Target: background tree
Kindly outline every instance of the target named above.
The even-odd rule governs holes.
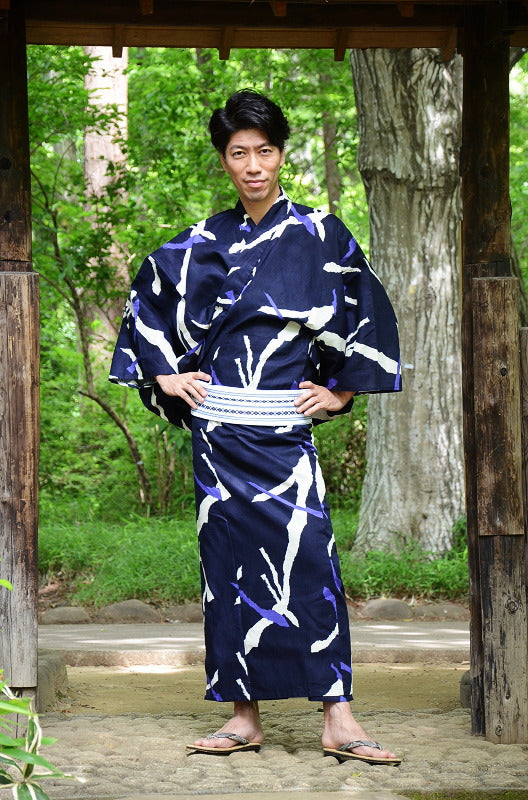
[[[452,546],[452,527],[464,511],[459,300],[459,224],[460,220],[459,157],[461,117],[461,57],[444,64],[438,51],[425,49],[397,50],[351,50],[351,60],[360,134],[358,161],[369,203],[371,256],[395,306],[400,321],[404,390],[399,396],[371,396],[368,407],[367,462],[355,549],[362,551],[395,548],[411,539],[432,552],[444,552]]]

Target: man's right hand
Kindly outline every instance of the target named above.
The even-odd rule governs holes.
[[[178,374],[158,375],[154,377],[164,393],[170,396],[177,396],[181,398],[194,409],[198,408],[197,402],[203,401],[207,395],[207,390],[197,381],[210,381],[211,377],[203,372],[199,371]]]

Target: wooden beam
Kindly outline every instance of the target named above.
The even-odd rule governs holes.
[[[269,2],[216,2],[209,0],[190,2],[180,2],[176,0],[156,0],[154,13],[149,21],[159,28],[188,28],[206,29],[212,27],[291,29],[336,29],[344,27],[359,28],[395,28],[406,27],[419,28],[450,27],[462,24],[463,18],[461,8],[454,5],[436,5],[416,6],[413,18],[403,20],[395,4],[383,3],[315,3],[311,2],[291,3],[287,6],[288,12],[286,17],[275,16]],[[74,4],[68,0],[26,0],[26,14],[28,22],[33,28],[39,23],[54,23],[59,26],[80,28],[84,25],[121,24],[142,27],[147,21],[138,15],[137,4],[126,0],[99,2],[95,0],[77,0]]]
[[[27,72],[22,1],[12,0],[10,12],[0,22],[0,73],[3,77],[0,95],[0,443],[0,575],[13,583],[13,592],[0,591],[0,664],[10,685],[17,689],[35,689],[37,680],[37,512],[38,426],[39,391],[38,374],[39,327],[38,320],[38,276],[31,271],[31,219],[28,122],[27,113]]]
[[[334,59],[336,62],[340,62],[344,60],[348,44],[348,39],[349,33],[348,29],[342,29],[337,31],[334,49]]]
[[[220,43],[218,48],[220,60],[225,60],[229,59],[230,52],[233,46],[234,38],[234,28],[224,28],[221,33]]]
[[[114,58],[121,58],[123,54],[123,48],[125,45],[125,25],[114,25],[112,29],[112,54]]]
[[[335,49],[338,29],[308,29],[234,28],[231,49],[242,48],[294,48]],[[126,24],[123,46],[197,47],[218,48],[222,28],[193,28],[159,27],[151,25],[136,26]],[[424,47],[442,49],[451,33],[451,29],[447,27],[428,29],[390,29],[378,28],[348,30],[347,47],[366,48],[378,47],[401,48]],[[37,31],[28,23],[28,43],[69,45],[73,44],[113,46],[113,26],[104,24],[85,25],[73,28],[69,25],[39,23]]]
[[[398,11],[403,18],[412,18],[414,15],[415,5],[414,7],[414,2],[398,2],[397,7]]]
[[[441,58],[443,62],[449,62],[454,56],[456,52],[458,40],[458,33],[457,29],[453,28],[448,31],[444,45],[440,48],[440,52]]]
[[[284,18],[287,14],[287,3],[283,0],[272,0],[271,4],[274,16]]]

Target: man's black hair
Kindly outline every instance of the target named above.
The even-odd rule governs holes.
[[[280,107],[263,94],[251,89],[246,89],[233,93],[227,101],[224,108],[215,109],[209,123],[209,128],[212,144],[224,156],[227,145],[232,135],[240,130],[244,130],[257,128],[265,132],[271,144],[282,150],[290,132],[289,124]]]

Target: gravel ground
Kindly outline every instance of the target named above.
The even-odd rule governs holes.
[[[525,789],[528,784],[528,745],[496,745],[470,735],[470,712],[461,709],[441,713],[436,710],[371,712],[356,714],[371,736],[385,743],[405,759],[400,767],[369,766],[360,762],[350,762],[340,765],[332,758],[323,758],[319,742],[321,715],[311,710],[288,710],[269,710],[263,717],[267,739],[259,753],[234,754],[228,757],[185,756],[184,745],[197,735],[219,727],[223,719],[215,708],[208,713],[147,715],[131,713],[113,715],[48,713],[44,719],[45,734],[59,739],[46,753],[53,762],[82,781],[51,780],[45,784],[53,800],[116,798],[134,795],[214,795],[233,793],[300,791],[304,793],[366,790],[401,792],[409,790],[434,790],[438,791],[508,789]]]

